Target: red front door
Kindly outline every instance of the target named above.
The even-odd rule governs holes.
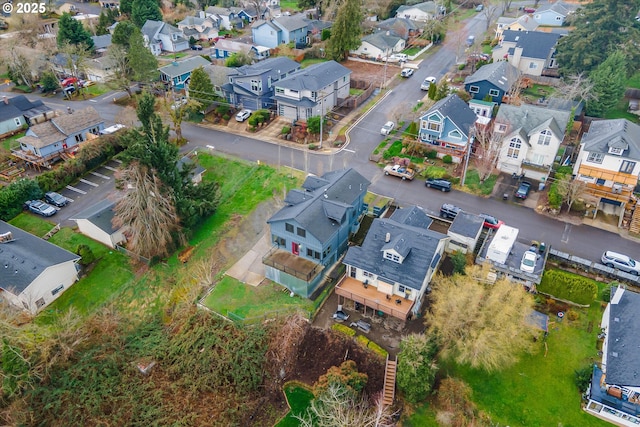
[[[294,242],[292,242],[292,253],[295,255],[299,255],[299,244]]]

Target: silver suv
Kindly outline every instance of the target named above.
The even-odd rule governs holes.
[[[640,263],[636,261],[625,255],[610,251],[607,251],[603,253],[601,260],[603,264],[609,267],[618,269],[634,275],[640,275]]]

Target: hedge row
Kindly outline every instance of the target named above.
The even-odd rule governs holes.
[[[544,275],[540,284],[537,289],[541,292],[551,295],[557,298],[567,300],[579,304],[589,305],[597,298],[598,290],[597,282],[591,279],[587,278],[571,273],[558,270],[547,270]]]
[[[351,337],[355,336],[356,332],[356,331],[342,324],[336,323],[334,324],[333,324],[331,328],[336,331],[344,334],[350,337]]]
[[[385,358],[388,356],[388,352],[380,346],[363,335],[356,336],[356,341],[364,347],[369,349],[383,358]]]

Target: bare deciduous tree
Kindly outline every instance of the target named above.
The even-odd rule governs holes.
[[[123,227],[123,232],[127,237],[129,249],[138,254],[148,258],[159,256],[167,256],[175,241],[174,236],[182,237],[179,217],[176,212],[175,202],[170,190],[165,187],[154,171],[136,162],[132,162],[129,166],[118,173],[117,179],[122,182],[127,190],[122,198],[116,203],[113,223],[116,228]]]
[[[561,177],[557,184],[558,193],[561,195],[568,206],[568,211],[570,211],[573,204],[579,199],[584,196],[586,189],[586,182],[573,178],[570,174],[568,174]]]
[[[116,44],[112,44],[108,49],[107,54],[107,59],[112,62],[113,77],[109,80],[109,85],[121,90],[125,90],[130,98],[132,96],[131,87],[131,72],[129,68],[128,53],[127,49],[124,46]]]
[[[482,13],[482,15],[486,21],[486,30],[487,32],[494,22],[495,21],[494,16],[497,16],[496,11],[499,5],[491,3],[487,0],[484,0],[482,3],[484,7]]]
[[[500,143],[492,138],[491,129],[488,127],[477,127],[474,141],[477,148],[476,149],[474,157],[474,163],[480,176],[480,181],[483,182],[489,177],[494,170],[500,153]]]
[[[595,96],[593,90],[593,82],[583,73],[571,75],[564,79],[562,85],[558,88],[557,92],[562,99],[569,100],[579,100],[583,102],[587,102]]]
[[[199,103],[191,98],[183,101],[178,101],[173,104],[171,98],[164,98],[164,115],[172,122],[174,131],[178,142],[183,141],[182,132],[182,123],[186,118],[190,111],[197,110],[199,107]]]
[[[524,350],[530,350],[533,344],[532,332],[526,321],[533,308],[533,298],[522,287],[502,278],[493,283],[487,283],[488,266],[474,266],[464,275],[438,276],[435,281],[432,307],[426,322],[432,333],[437,335],[443,357],[452,357],[459,363],[468,364],[475,368],[481,368],[487,371],[494,371],[515,363],[519,354]]]

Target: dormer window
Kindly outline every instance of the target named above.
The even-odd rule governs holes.
[[[622,155],[623,151],[624,151],[622,148],[618,147],[610,147],[608,151],[609,154],[618,155],[618,156]]]
[[[401,263],[400,258],[400,256],[390,251],[385,251],[384,254],[384,258],[390,260],[399,264]]]

